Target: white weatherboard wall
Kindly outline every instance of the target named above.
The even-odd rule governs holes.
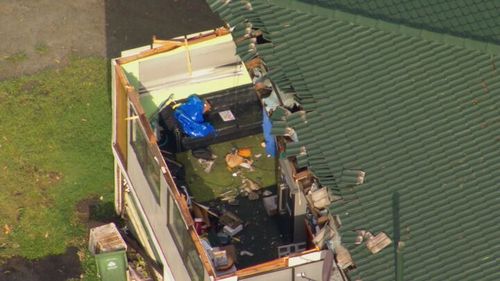
[[[323,261],[317,261],[319,262],[309,263],[304,265],[298,266],[294,268],[294,279],[290,279],[290,280],[299,281],[314,280],[318,280],[318,281],[322,280],[322,273]]]
[[[165,179],[161,176],[160,205],[158,205],[140,166],[133,149],[129,143],[128,164],[127,170],[134,189],[138,197],[140,203],[159,243],[163,253],[171,270],[175,280],[191,280],[185,267],[181,257],[176,247],[173,239],[167,228],[167,194],[168,186]]]
[[[259,275],[257,276],[247,278],[243,278],[240,280],[249,281],[289,281],[294,280],[293,277],[293,269],[289,268],[285,269],[268,273]]]

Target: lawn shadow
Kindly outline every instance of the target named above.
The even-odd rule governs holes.
[[[100,200],[97,196],[93,196],[79,201],[76,206],[76,212],[80,222],[86,225],[88,229],[102,225],[113,222],[118,226],[122,226],[122,221],[119,216],[115,213],[114,204],[113,202],[105,201]]]
[[[108,58],[118,57],[121,51],[142,46],[151,44],[153,34],[162,39],[169,39],[174,37],[193,33],[216,28],[222,26],[223,22],[212,12],[204,0],[185,0],[171,1],[161,0],[139,1],[111,0],[105,0],[105,24],[106,54]]]
[[[39,280],[64,281],[71,279],[80,279],[82,271],[78,254],[78,249],[75,247],[69,247],[64,254],[47,256],[41,259],[34,260],[30,260],[20,257],[14,257],[9,259],[0,266],[0,280],[5,281],[16,281]]]

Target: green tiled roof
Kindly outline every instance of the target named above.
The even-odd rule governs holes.
[[[299,166],[308,166],[321,182],[344,199],[331,205],[331,211],[340,216],[342,241],[351,252],[357,268],[349,273],[353,280],[382,281],[395,279],[395,255],[392,245],[373,256],[364,246],[354,246],[354,229],[364,229],[376,234],[382,231],[394,240],[399,232],[402,248],[404,280],[500,280],[499,260],[500,246],[500,93],[499,46],[418,29],[295,1],[251,1],[251,7],[244,1],[232,1],[223,6],[224,1],[208,0],[212,8],[235,27],[233,36],[240,37],[248,26],[259,27],[270,43],[256,45],[256,50],[270,69],[269,77],[283,90],[294,90],[305,112],[292,114],[276,121],[280,131],[288,125],[296,131],[300,144],[291,145],[287,156],[297,155]],[[244,59],[252,58],[254,46],[247,40],[240,43],[239,54]],[[364,183],[356,185],[352,171],[366,172]],[[393,213],[399,213],[399,229],[394,230]],[[393,201],[395,194],[399,194],[398,212]]]
[[[483,41],[500,43],[500,1],[496,0],[300,0],[304,2],[314,3],[321,6],[345,11],[355,14],[359,14],[396,23],[400,23],[411,26]]]

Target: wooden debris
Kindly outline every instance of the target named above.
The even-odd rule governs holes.
[[[337,262],[338,266],[342,269],[345,269],[354,264],[351,256],[349,252],[346,248],[341,245],[339,245],[335,247],[335,249],[337,257]]]
[[[295,181],[300,181],[308,178],[312,176],[311,172],[309,170],[305,170],[303,171],[302,171],[293,175]]]
[[[242,183],[242,184],[241,188],[246,191],[248,192],[255,191],[259,190],[261,188],[257,183],[252,180],[247,178],[243,178]]]
[[[259,195],[255,192],[250,192],[248,195],[248,199],[254,201],[252,200],[257,200],[259,199]]]
[[[237,167],[241,164],[244,163],[244,158],[235,153],[230,153],[226,155],[225,160],[228,167],[228,168],[232,169]]]
[[[242,222],[240,218],[233,213],[228,211],[226,211],[220,218],[220,223],[226,226],[228,226],[232,228],[235,228],[242,224]]]
[[[123,249],[127,250],[127,245],[120,234],[114,223],[112,223],[102,226],[93,228],[90,230],[89,245],[89,251],[94,254],[109,252]]]
[[[392,241],[384,232],[380,232],[375,236],[370,237],[367,241],[366,244],[367,247],[373,255],[379,252],[386,247],[392,243]]]

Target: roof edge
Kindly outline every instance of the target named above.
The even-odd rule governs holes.
[[[304,11],[321,16],[329,17],[332,18],[357,24],[362,26],[374,28],[384,31],[394,33],[415,37],[428,41],[433,41],[439,43],[456,46],[464,48],[494,55],[500,55],[500,45],[461,37],[447,34],[434,32],[424,29],[420,29],[401,24],[393,23],[378,19],[327,8],[308,3],[292,0],[272,0],[273,4],[286,8],[295,10]]]

